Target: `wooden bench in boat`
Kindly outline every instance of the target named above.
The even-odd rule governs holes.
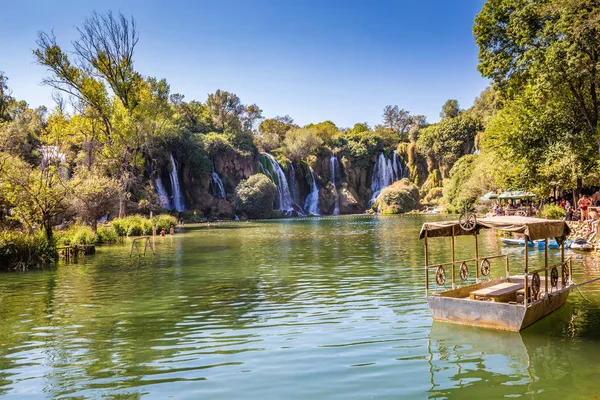
[[[470,293],[470,300],[485,299],[490,299],[495,302],[500,302],[515,301],[518,290],[523,288],[523,284],[517,283],[504,282],[495,285],[474,291]]]

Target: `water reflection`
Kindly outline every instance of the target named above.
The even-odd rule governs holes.
[[[505,395],[549,393],[566,387],[583,397],[596,395],[593,376],[599,372],[594,356],[600,349],[600,283],[584,289],[587,300],[572,294],[567,306],[519,335],[432,324],[424,297],[423,266],[423,243],[416,238],[425,216],[317,219],[195,227],[173,237],[156,238],[156,257],[129,258],[129,244],[98,249],[97,255],[77,264],[24,274],[1,274],[0,279],[0,394],[36,397],[40,392],[51,398],[70,396],[95,397],[110,396],[163,398],[176,393],[178,398],[404,398],[498,397]],[[523,250],[503,248],[494,234],[484,234],[479,241],[482,254],[505,252],[516,266],[523,259]],[[577,281],[599,273],[597,260],[579,258],[574,269]],[[471,258],[475,247],[472,238],[457,239],[457,257]],[[432,241],[432,257],[447,257],[449,247],[442,241]],[[543,262],[543,252],[531,253],[532,262]],[[502,274],[505,267],[499,264],[497,273]]]

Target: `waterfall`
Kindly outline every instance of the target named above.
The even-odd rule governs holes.
[[[316,182],[312,168],[310,168],[311,178],[311,186],[310,184],[311,191],[307,197],[305,201],[304,207],[310,214],[315,215],[319,215],[319,189]]]
[[[291,197],[294,203],[297,203],[299,199],[298,193],[297,192],[297,188],[295,174],[295,170],[293,165],[290,161],[289,166],[289,188],[290,186]]]
[[[407,175],[409,169],[402,165],[401,161],[396,151],[394,151],[391,159],[386,158],[383,152],[379,154],[373,170],[371,189],[373,194],[371,201],[373,203],[382,189],[403,178]]]
[[[164,208],[170,210],[172,209],[169,199],[168,195],[160,177],[157,177],[155,181],[155,185],[159,199],[160,205]]]
[[[184,211],[185,207],[183,197],[180,188],[179,180],[177,170],[177,165],[175,159],[171,153],[170,158],[172,169],[170,176],[173,196],[173,202],[174,208],[178,211]]]
[[[337,158],[333,153],[330,158],[330,181],[333,185],[335,190],[335,207],[332,215],[339,215],[339,195],[337,191],[336,183],[339,179],[339,163]]]
[[[212,196],[223,200],[226,196],[223,183],[220,177],[214,168],[214,161],[213,163],[213,167],[212,171],[210,175],[210,189]]]
[[[288,213],[293,210],[293,203],[287,180],[282,168],[272,155],[267,153],[262,152],[261,155],[267,159],[271,167],[271,172],[261,164],[260,165],[261,171],[271,178],[272,181],[276,184],[279,197],[279,210]]]

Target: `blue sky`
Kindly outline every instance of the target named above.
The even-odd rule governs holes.
[[[143,1],[11,1],[2,5],[3,17],[0,26],[0,70],[6,73],[14,96],[36,106],[42,104],[52,106],[49,88],[39,85],[47,71],[33,62],[32,52],[38,30],[54,31],[59,43],[67,49],[76,35],[75,28],[94,10],[101,12],[110,9],[134,16],[138,24],[140,39],[136,54],[136,69],[143,74],[168,79],[172,91],[184,94],[186,100],[205,100],[208,93],[221,89],[236,93],[245,104],[257,103],[268,117],[289,114],[301,125],[330,119],[340,127],[348,127],[357,122],[380,123],[383,107],[388,104],[397,105],[415,114],[425,114],[430,122],[436,122],[442,105],[449,98],[456,98],[464,109],[489,84],[477,71],[477,48],[472,35],[473,20],[484,0],[312,1]]]

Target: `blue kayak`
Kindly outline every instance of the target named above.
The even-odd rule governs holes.
[[[502,243],[508,245],[512,245],[525,246],[525,240],[523,239],[505,238],[501,238]],[[545,246],[545,240],[537,240],[528,242],[528,247],[535,247],[543,249]],[[548,240],[548,249],[559,249],[560,247],[554,238],[553,239]],[[568,248],[571,241],[565,241],[565,247]]]

